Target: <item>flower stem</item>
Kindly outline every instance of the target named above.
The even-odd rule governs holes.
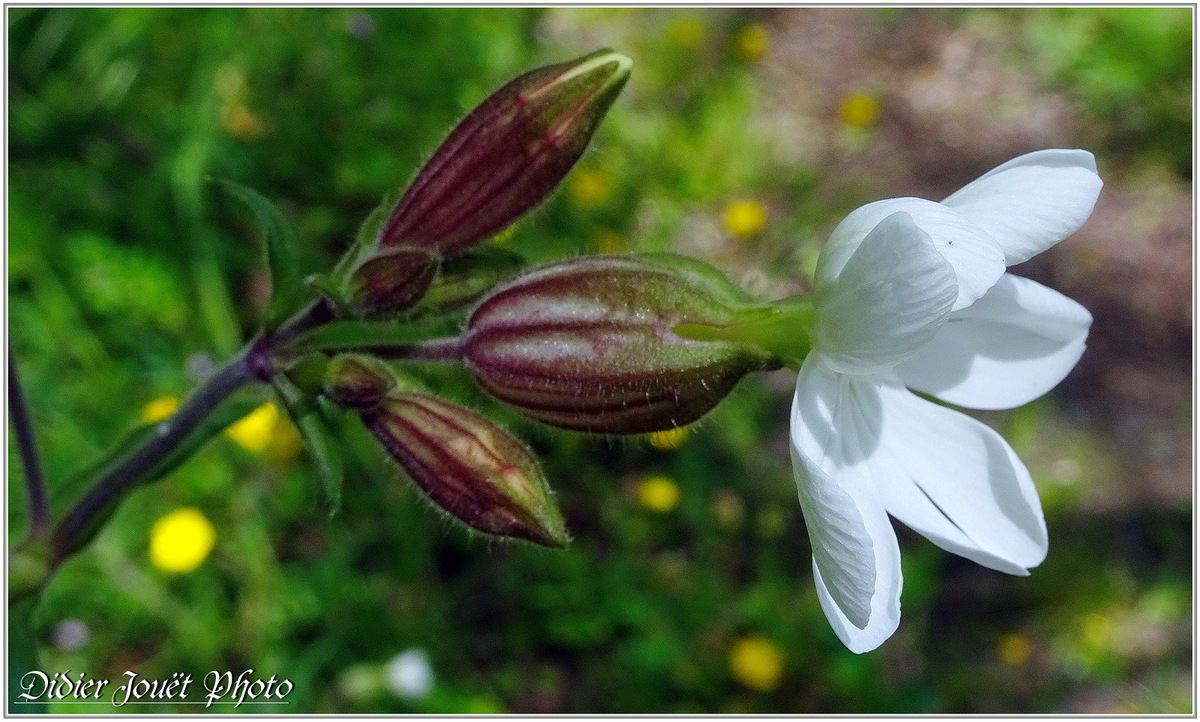
[[[166,458],[218,405],[237,390],[256,380],[250,361],[250,346],[219,370],[194,391],[169,418],[160,423],[154,433],[148,440],[100,477],[68,512],[52,534],[55,566],[78,550],[78,540],[89,528],[94,518],[107,509]]]
[[[35,437],[25,397],[19,379],[15,360],[10,346],[8,350],[8,382],[10,414],[18,444],[18,449],[25,475],[30,517],[30,538],[43,537],[49,530],[49,513],[44,480],[37,450]]]
[[[395,360],[446,361],[449,362],[461,360],[463,352],[463,337],[450,337],[411,345],[399,346],[369,347],[361,350],[381,358]]]
[[[56,566],[77,551],[94,521],[168,457],[221,403],[235,392],[251,383],[271,380],[271,355],[275,350],[307,330],[333,319],[332,311],[326,302],[318,301],[299,313],[270,337],[259,337],[252,341],[235,357],[198,387],[171,416],[159,424],[155,431],[145,442],[100,476],[59,522],[52,535],[53,565]]]

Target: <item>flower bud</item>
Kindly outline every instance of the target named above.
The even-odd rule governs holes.
[[[379,251],[360,265],[350,275],[346,283],[346,302],[354,311],[365,315],[403,311],[415,305],[426,293],[438,270],[439,257],[428,249],[400,246]]]
[[[497,233],[543,200],[553,190],[580,157],[599,122],[626,82],[632,65],[629,58],[605,49],[576,60],[536,69],[508,83],[478,106],[458,125],[428,161],[391,214],[379,237],[383,246],[410,245],[434,249],[448,257]]]
[[[754,311],[746,298],[714,269],[688,258],[663,254],[642,256],[603,256],[580,258],[535,269],[497,288],[471,313],[463,339],[463,358],[483,389],[531,417],[548,424],[574,430],[611,433],[645,433],[677,427],[694,421],[715,406],[747,372],[780,367],[778,359],[754,344],[684,338],[672,329],[686,323],[720,327],[740,324]]]
[[[394,392],[386,397],[376,410],[362,415],[365,423],[393,457],[434,503],[465,524],[485,533],[521,538],[552,547],[563,547],[570,541],[538,462],[523,445],[484,416],[435,397],[422,394]]]
[[[332,401],[342,407],[363,410],[373,410],[396,385],[395,378],[387,366],[375,358],[369,356],[345,354],[336,357],[330,361],[325,369],[323,392]]]

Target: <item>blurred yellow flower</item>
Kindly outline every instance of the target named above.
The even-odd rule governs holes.
[[[601,254],[618,254],[624,252],[625,248],[625,243],[622,237],[615,232],[607,229],[601,229],[594,234],[592,239],[595,250]]]
[[[784,658],[782,650],[770,640],[760,636],[750,636],[739,639],[732,647],[729,659],[730,669],[734,678],[747,687],[761,691],[769,691],[778,687],[782,675]]]
[[[672,44],[683,48],[692,49],[698,47],[704,40],[706,33],[704,24],[697,18],[693,16],[682,16],[674,19],[667,28],[667,37]]]
[[[282,467],[292,462],[299,454],[304,444],[303,439],[291,418],[286,415],[281,415],[271,435],[270,441],[265,452],[271,464],[277,467]]]
[[[875,97],[862,93],[852,93],[845,97],[842,102],[839,111],[840,120],[842,124],[848,127],[860,129],[870,129],[876,124],[880,110],[880,105]]]
[[[656,449],[664,451],[669,451],[678,449],[684,444],[689,434],[688,427],[684,426],[668,430],[656,432],[649,434],[649,440],[652,446]]]
[[[244,69],[232,64],[227,64],[219,68],[214,78],[214,89],[221,102],[220,120],[223,128],[231,135],[242,140],[252,140],[262,135],[266,128],[265,122],[247,106],[245,100],[249,90]]]
[[[190,572],[200,565],[209,554],[215,542],[215,532],[213,526],[201,512],[194,508],[180,508],[159,519],[151,529],[149,554],[152,563],[163,571],[179,573]]]
[[[681,494],[679,487],[670,479],[662,476],[650,477],[642,482],[638,489],[638,501],[645,507],[656,512],[667,513],[675,509],[680,502]]]
[[[578,207],[585,208],[592,208],[600,206],[609,198],[612,188],[612,182],[610,176],[601,169],[593,167],[579,168],[571,175],[568,187],[569,196]]]
[[[732,235],[739,238],[750,238],[761,232],[766,225],[767,217],[767,211],[760,203],[750,200],[742,200],[731,203],[726,207],[723,218],[725,229]]]
[[[1109,647],[1115,628],[1113,620],[1109,617],[1102,614],[1093,612],[1086,615],[1082,622],[1082,641],[1093,650],[1103,650]]]
[[[265,123],[260,117],[244,105],[239,102],[225,108],[221,116],[222,125],[229,134],[236,138],[246,141],[253,140],[261,136],[265,130]]]
[[[766,28],[760,24],[755,23],[745,26],[737,35],[735,41],[737,51],[744,60],[751,62],[759,62],[769,49],[770,39]]]
[[[257,453],[266,450],[272,439],[280,417],[279,411],[274,403],[269,402],[260,406],[252,412],[230,426],[226,432],[233,440],[247,450]]]
[[[1027,661],[1033,650],[1033,646],[1030,640],[1024,635],[1017,633],[1010,633],[1000,638],[997,647],[998,656],[1007,664],[1017,666]]]
[[[142,410],[140,416],[140,421],[144,424],[156,423],[169,417],[178,408],[179,400],[173,396],[164,396],[155,399],[146,405]]]

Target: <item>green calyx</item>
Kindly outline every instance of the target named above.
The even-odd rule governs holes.
[[[682,323],[671,329],[679,337],[700,341],[737,343],[757,346],[785,362],[788,366],[797,368],[812,349],[811,337],[816,323],[815,307],[810,297],[780,300],[769,306],[757,307],[740,312],[736,322],[722,326],[717,326],[695,323]]]

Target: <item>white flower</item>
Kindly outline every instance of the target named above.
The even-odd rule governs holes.
[[[914,395],[910,388],[960,406],[989,409],[1010,408],[1032,401],[1061,381],[1081,356],[1092,317],[1081,305],[1040,284],[1005,273],[1006,266],[1022,262],[1072,234],[1089,217],[1102,185],[1091,154],[1081,150],[1044,150],[1002,164],[940,203],[912,198],[883,200],[855,210],[834,231],[818,263],[815,298],[817,318],[812,351],[800,369],[791,420],[793,469],[813,551],[814,575],[820,603],[840,639],[854,652],[872,651],[890,637],[899,623],[902,578],[898,545],[888,514],[950,551],[1005,573],[1024,575],[1046,557],[1047,537],[1039,499],[1029,473],[1006,442],[985,424]]]
[[[404,699],[414,700],[425,698],[434,686],[435,676],[427,654],[423,649],[409,649],[393,657],[386,665],[385,678],[387,687],[398,696]]]

